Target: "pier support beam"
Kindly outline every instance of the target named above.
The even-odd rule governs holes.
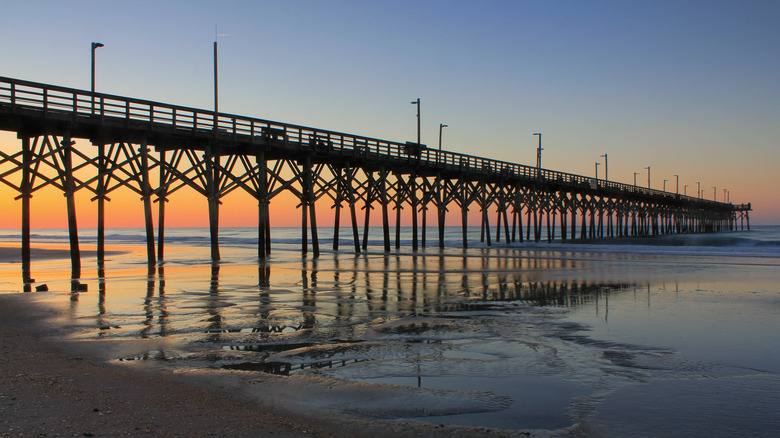
[[[23,281],[25,284],[25,288],[32,287],[28,284],[33,282],[31,275],[31,228],[30,224],[31,220],[30,204],[32,195],[32,185],[30,168],[32,160],[32,153],[29,136],[22,138],[22,176],[21,189],[22,211],[22,249],[21,247]]]
[[[159,186],[157,192],[158,212],[158,220],[157,255],[158,261],[162,261],[164,258],[165,221],[165,204],[169,201],[167,200],[166,165],[166,151],[159,151],[159,164],[158,168],[159,176]]]
[[[214,154],[212,147],[207,147],[206,152],[204,155],[205,165],[206,188],[208,200],[210,240],[211,257],[212,261],[220,261],[219,238],[219,206],[220,202],[219,187],[219,172],[218,167],[219,161],[219,157]]]
[[[268,169],[264,151],[259,151],[256,157],[256,162],[258,166],[257,184],[258,216],[258,255],[259,259],[263,260],[271,253],[269,214],[268,185]]]
[[[139,151],[141,155],[142,189],[142,196],[144,207],[145,226],[147,246],[147,258],[149,266],[156,264],[155,246],[154,227],[152,215],[152,202],[151,197],[153,192],[151,186],[149,172],[148,154],[149,152],[145,138],[140,145]]]
[[[418,251],[418,203],[416,175],[415,173],[412,173],[408,184],[410,201],[411,205],[412,215],[413,241],[413,251],[416,252]]]
[[[311,236],[313,257],[318,258],[320,254],[316,220],[316,214],[314,206],[314,198],[313,177],[312,160],[310,155],[307,155],[302,161],[303,168],[301,169],[302,177],[301,205],[302,211],[302,254],[305,256],[308,252],[307,218],[311,228]]]
[[[335,252],[339,249],[340,220],[343,197],[343,189],[344,183],[342,180],[342,174],[343,170],[340,166],[335,169],[336,187],[336,197],[334,205],[334,219],[333,242],[332,247]]]
[[[367,180],[366,187],[366,193],[364,209],[365,209],[362,247],[363,251],[367,250],[368,239],[370,227],[369,223],[370,219],[370,213],[373,208],[373,203],[376,196],[376,186],[372,171],[368,170],[365,170]]]
[[[76,211],[75,202],[75,185],[73,172],[72,155],[72,148],[75,143],[71,139],[68,134],[62,138],[61,144],[63,151],[63,163],[65,174],[65,194],[67,206],[68,227],[72,268],[72,278],[75,279],[79,278],[81,274],[81,264]]]
[[[106,177],[107,171],[105,149],[105,144],[98,144],[98,171],[97,194],[97,260],[99,265],[103,264],[105,260],[105,211],[106,189]]]

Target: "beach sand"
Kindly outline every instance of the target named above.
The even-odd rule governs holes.
[[[267,436],[290,437],[312,436],[317,437],[375,437],[424,436],[429,437],[502,436],[544,436],[548,434],[411,423],[328,417],[304,412],[269,408],[240,397],[239,392],[227,393],[229,386],[216,387],[214,379],[176,374],[161,367],[124,367],[105,360],[99,343],[63,341],[66,328],[58,325],[58,315],[62,310],[36,302],[27,294],[0,294],[0,436],[22,437],[41,436],[128,436],[187,437],[215,436],[244,437]],[[19,248],[2,248],[0,260],[12,262]],[[50,257],[68,257],[67,251],[44,251]]]

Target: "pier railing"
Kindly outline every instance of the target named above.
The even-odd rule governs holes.
[[[606,180],[503,161],[447,151],[430,149],[415,143],[403,143],[285,123],[150,101],[45,84],[4,77],[0,77],[0,111],[12,114],[27,112],[37,113],[45,118],[145,129],[173,134],[238,140],[251,144],[264,144],[267,139],[275,140],[274,144],[282,148],[312,149],[336,156],[350,156],[409,162],[414,161],[422,168],[482,174],[493,177],[575,186],[618,192],[734,207],[729,204]]]

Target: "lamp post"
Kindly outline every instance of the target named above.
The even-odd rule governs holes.
[[[439,156],[441,152],[442,148],[442,132],[444,127],[448,127],[448,125],[440,123],[439,140],[439,150],[437,154],[437,161],[439,161]]]
[[[595,178],[598,183],[598,167],[600,164],[599,162],[595,162]]]
[[[229,36],[229,34],[219,34],[218,32],[217,25],[215,25],[215,39],[213,44],[214,76],[214,128],[216,131],[218,124],[218,116],[219,112],[218,105],[218,45],[217,41],[220,36]]]
[[[417,140],[418,146],[421,142],[420,128],[421,110],[421,102],[420,98],[417,98],[416,101],[412,101],[411,104],[416,105],[417,105]]]
[[[687,196],[687,188],[688,184],[685,184],[684,187],[684,196]]]
[[[540,133],[535,133],[532,135],[535,135],[539,137],[539,142],[537,150],[537,168],[540,169],[541,167],[541,156],[543,148],[542,147],[542,134]]]
[[[97,42],[92,42],[91,45],[91,94],[92,112],[94,115],[94,110],[95,102],[94,104],[95,82],[95,52],[97,48],[104,47],[104,44]]]
[[[663,181],[663,192],[666,192],[666,182],[669,180],[665,179]]]
[[[697,197],[700,198],[701,198],[702,195],[701,194],[700,182],[697,182],[697,190],[698,194]]]
[[[676,177],[676,194],[679,194],[679,175],[675,174],[674,176]]]
[[[717,201],[717,190],[715,186],[713,186],[713,194],[714,192],[713,200],[716,201]]]
[[[635,188],[637,184],[636,178],[637,179],[638,172],[634,172],[634,184]]]
[[[651,186],[650,173],[650,166],[649,166],[644,169],[647,169],[648,173],[648,190]]]
[[[608,181],[608,157],[607,153],[604,154],[600,156],[605,159],[604,161],[605,169],[604,167],[605,173],[605,181]]]
[[[218,50],[216,36],[213,45],[214,74],[214,119],[214,129],[216,130],[217,126],[218,110]]]
[[[725,187],[723,190],[724,194],[723,199],[724,202],[728,202],[727,197],[727,193],[728,191]]]

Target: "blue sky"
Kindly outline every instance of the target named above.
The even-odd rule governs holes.
[[[4,1],[0,22],[0,75],[79,88],[89,89],[90,41],[105,43],[97,53],[97,89],[104,92],[204,108],[213,107],[212,48],[217,25],[219,36],[220,106],[221,111],[401,141],[416,138],[416,108],[409,102],[422,98],[422,143],[437,145],[439,122],[450,125],[444,132],[444,149],[535,165],[536,132],[543,132],[543,167],[591,176],[602,154],[609,153],[610,179],[632,183],[634,171],[646,184],[646,166],[652,166],[652,187],[674,190],[675,173],[691,195],[699,180],[708,198],[714,186],[729,189],[733,202],[753,202],[758,222],[780,223],[780,177],[775,169],[780,161],[780,2],[771,1],[293,1]]]

